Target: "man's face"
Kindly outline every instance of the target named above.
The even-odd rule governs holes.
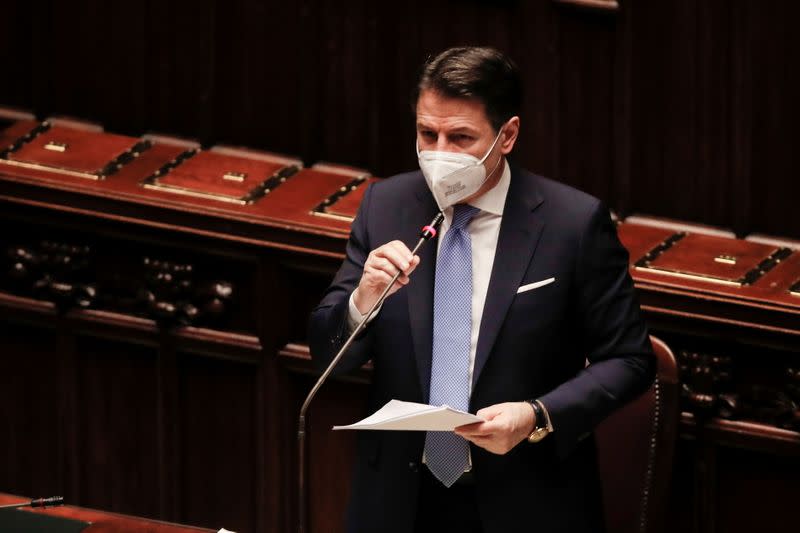
[[[492,127],[486,114],[484,105],[476,99],[450,98],[430,90],[424,90],[419,96],[416,108],[416,126],[419,151],[438,151],[467,153],[481,159],[484,155],[498,134]],[[493,168],[496,159],[490,163],[487,159],[487,168]]]
[[[498,133],[492,126],[487,116],[484,104],[475,99],[449,98],[429,89],[421,92],[416,105],[416,121],[417,139],[419,151],[437,151],[466,153],[481,159],[492,145]],[[486,192],[498,183],[503,171],[502,158],[513,149],[519,130],[519,117],[514,116],[503,125],[503,131],[495,147],[484,163],[487,172],[492,172],[483,186],[476,194],[464,200],[466,202]]]

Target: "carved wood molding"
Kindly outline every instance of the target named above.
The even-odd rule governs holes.
[[[6,250],[7,263],[6,276],[7,280],[4,284],[17,294],[29,295],[39,299],[53,302],[59,310],[65,310],[73,307],[88,308],[93,305],[97,294],[96,285],[91,278],[92,249],[89,245],[44,240],[35,244],[11,246]]]
[[[76,308],[97,308],[143,316],[153,319],[162,326],[219,325],[224,323],[234,299],[234,284],[224,279],[214,279],[199,275],[194,265],[144,257],[137,260],[143,267],[126,276],[115,274],[111,282],[98,279],[96,251],[89,245],[44,240],[38,243],[10,245],[6,251],[6,265],[0,283],[15,294],[53,302],[60,311]],[[137,262],[133,255],[130,260]]]
[[[770,454],[776,453],[788,456],[800,456],[800,433],[753,422],[713,418],[705,421],[701,421],[691,413],[683,412],[681,416],[681,436],[685,438],[697,438],[701,432],[705,438],[713,440],[716,444],[758,451]]]
[[[282,348],[278,353],[278,357],[279,361],[285,370],[295,374],[306,375],[317,375],[321,374],[316,369],[312,361],[308,345],[296,343],[289,343]],[[351,375],[343,376],[330,376],[335,380],[340,381],[356,383],[365,385],[370,383],[372,372],[372,362],[367,362],[364,366],[355,373]]]
[[[153,319],[134,316],[116,312],[93,309],[72,309],[62,314],[57,311],[53,303],[22,296],[0,292],[0,317],[8,316],[20,321],[34,323],[45,323],[50,327],[55,327],[54,316],[60,314],[59,320],[66,321],[75,333],[102,336],[149,345],[156,346],[164,341],[164,331]],[[239,361],[248,363],[259,364],[262,359],[263,346],[259,338],[253,335],[215,330],[207,328],[187,326],[170,329],[168,334],[175,349],[179,351],[205,354],[212,357]]]
[[[683,408],[701,420],[716,418],[727,420],[752,422],[758,425],[796,432],[800,432],[800,370],[793,366],[783,366],[779,362],[762,369],[763,374],[754,377],[743,359],[734,361],[733,357],[681,350],[679,354]]]

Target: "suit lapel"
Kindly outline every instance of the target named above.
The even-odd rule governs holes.
[[[433,303],[437,242],[437,237],[424,244],[419,252],[420,263],[411,275],[411,282],[406,286],[409,316],[416,363],[422,395],[424,404],[428,401],[431,368],[432,350]],[[419,179],[420,186],[415,192],[416,198],[409,204],[409,208],[406,212],[408,216],[404,223],[404,242],[411,248],[418,242],[420,229],[431,220],[439,210],[423,179]]]
[[[472,381],[474,391],[480,375],[490,354],[509,308],[536,249],[538,241],[545,224],[541,217],[535,217],[534,212],[543,200],[536,187],[535,179],[512,166],[512,175],[501,224],[496,251],[481,322]]]

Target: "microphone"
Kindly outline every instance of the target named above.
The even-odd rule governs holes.
[[[25,507],[29,506],[35,508],[41,507],[42,508],[53,506],[59,506],[64,504],[64,498],[61,496],[51,496],[53,497],[33,499],[27,502],[3,505],[0,505],[0,509]]]
[[[312,400],[316,394],[357,336],[364,328],[369,320],[385,299],[402,272],[397,272],[377,300],[363,317],[346,341],[312,388],[301,407],[298,423],[298,486],[299,493],[298,504],[299,520],[298,529],[299,533],[305,533],[306,529],[305,480],[305,425],[306,413]],[[418,242],[411,252],[413,258],[424,243],[435,237],[439,226],[444,218],[443,212],[438,212],[429,224],[423,227],[420,233]]]

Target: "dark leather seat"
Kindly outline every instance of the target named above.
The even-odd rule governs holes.
[[[603,488],[604,507],[608,533],[654,533],[663,531],[679,412],[678,407],[679,390],[676,360],[669,347],[656,337],[650,337],[658,362],[657,380],[647,392],[615,413],[599,425],[596,431],[600,472]]]

